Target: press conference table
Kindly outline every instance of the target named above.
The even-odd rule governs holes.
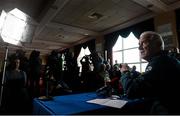
[[[121,109],[104,106],[96,104],[88,103],[86,102],[89,100],[95,99],[98,98],[98,97],[95,92],[87,92],[89,93],[84,93],[67,95],[57,96],[53,97],[53,99],[48,101],[38,100],[40,99],[36,98],[33,101],[33,114],[36,115],[63,115],[80,114],[126,114],[127,112],[128,111],[124,112],[123,108]],[[130,104],[132,104],[132,102],[128,102],[127,105]]]

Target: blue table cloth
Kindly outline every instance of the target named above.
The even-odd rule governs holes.
[[[57,115],[70,114],[77,114],[82,112],[86,112],[103,108],[106,106],[97,105],[97,104],[88,103],[85,101],[91,100],[97,98],[97,96],[94,92],[90,93],[92,92],[88,93],[74,94],[70,95],[58,96],[53,97],[53,99],[48,101],[43,101],[36,98],[33,101],[33,114],[49,114],[54,115],[59,114]]]
[[[120,98],[128,101],[126,105],[122,108],[121,109],[109,107],[91,103],[89,103],[86,101],[94,99],[99,98],[96,94],[95,92],[90,92],[88,93],[73,94],[69,95],[57,96],[53,97],[53,99],[48,101],[44,101],[37,98],[36,97],[33,101],[33,114],[38,115],[62,115],[81,114],[141,114],[143,113],[144,115],[144,111],[142,110],[144,106],[143,103],[145,102],[142,100],[137,99],[135,100],[129,100],[124,97]]]

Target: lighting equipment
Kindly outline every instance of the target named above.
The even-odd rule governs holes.
[[[31,42],[32,40],[35,28],[35,25],[31,24],[30,20],[31,21],[32,21],[30,17],[18,9],[16,8],[10,11],[11,12],[6,12],[3,10],[0,17],[0,39],[2,39],[5,44],[6,52],[4,63],[3,71],[3,75],[1,85],[0,103],[0,108],[2,104],[3,89],[5,78],[6,66],[7,62],[8,50],[8,45],[12,44],[18,46],[23,46],[23,42]]]

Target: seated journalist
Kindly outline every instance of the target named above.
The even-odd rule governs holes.
[[[175,58],[168,55],[164,50],[164,43],[162,37],[158,33],[150,31],[145,31],[147,32],[143,32],[140,36],[139,43],[139,50],[141,58],[149,62],[148,63],[145,72],[136,78],[131,77],[130,72],[127,67],[124,66],[120,69],[122,73],[122,78],[124,78],[123,89],[125,89],[126,94],[129,99],[144,99],[148,105],[146,105],[147,112],[145,113],[154,114],[180,114],[180,108],[179,110],[180,100],[179,90],[180,88],[180,62],[176,59]]]

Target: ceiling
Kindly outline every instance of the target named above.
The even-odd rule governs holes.
[[[0,0],[0,10],[11,11],[14,7],[19,9],[28,15],[32,18],[30,23],[35,27],[30,31],[34,33],[33,34],[32,41],[30,42],[23,43],[23,46],[21,48],[27,51],[38,50],[43,54],[51,52],[54,49],[59,49],[59,50],[71,47],[71,46],[79,44],[94,38],[101,35],[107,34],[112,32],[132,25],[147,19],[151,18],[156,15],[160,13],[166,12],[170,10],[174,10],[180,7],[180,0]],[[9,45],[9,49],[12,50],[20,47],[15,46]],[[1,46],[5,46],[5,43],[1,42]],[[1,47],[1,52],[3,52],[5,48]]]

